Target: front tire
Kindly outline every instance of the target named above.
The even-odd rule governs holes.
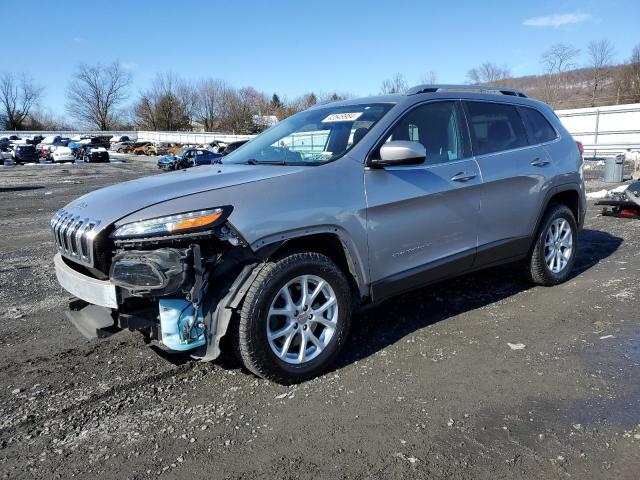
[[[537,234],[534,245],[528,260],[528,271],[530,280],[537,285],[546,286],[556,285],[567,280],[575,262],[577,242],[577,223],[572,211],[564,204],[554,204],[549,207],[544,216]]]
[[[310,251],[291,254],[266,265],[248,290],[232,337],[238,355],[247,369],[260,377],[284,384],[298,383],[317,376],[331,364],[345,343],[351,322],[352,302],[350,287],[344,274],[330,258]]]

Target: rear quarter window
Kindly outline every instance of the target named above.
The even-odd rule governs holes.
[[[524,147],[529,144],[522,120],[515,106],[506,104],[487,102],[465,102],[469,116],[469,121],[472,135],[475,141],[476,154],[481,155]]]
[[[539,112],[533,108],[525,107],[520,107],[520,112],[522,116],[527,132],[532,143],[543,143],[551,141],[557,138],[557,134],[555,130],[546,118]]]

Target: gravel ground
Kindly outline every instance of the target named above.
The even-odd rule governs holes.
[[[597,208],[591,206],[580,240],[575,274],[569,282],[551,289],[524,285],[513,267],[503,267],[463,277],[399,297],[357,316],[345,353],[327,375],[297,386],[283,387],[255,378],[228,359],[206,364],[157,354],[136,333],[124,332],[103,341],[85,342],[63,315],[68,296],[56,283],[52,266],[53,244],[47,223],[53,212],[76,196],[101,186],[156,172],[151,159],[137,159],[109,165],[52,165],[0,167],[0,478],[320,478],[597,478],[636,479],[640,470],[639,294],[640,242],[639,221],[601,217]],[[589,190],[602,188],[594,182]]]

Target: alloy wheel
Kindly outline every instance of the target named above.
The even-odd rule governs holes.
[[[338,304],[334,290],[327,281],[316,275],[301,275],[287,282],[277,293],[270,304],[267,321],[267,338],[272,351],[281,360],[290,364],[304,364],[316,358],[330,343],[334,335],[339,319]]]
[[[555,274],[558,274],[564,270],[571,258],[573,250],[573,234],[569,222],[563,218],[556,218],[549,226],[545,235],[544,254],[545,263],[550,271]]]

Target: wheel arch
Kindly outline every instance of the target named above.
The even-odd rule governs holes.
[[[543,207],[539,213],[532,235],[530,249],[534,246],[536,237],[545,214],[552,204],[562,204],[570,208],[575,218],[578,228],[581,228],[583,221],[581,213],[583,208],[580,192],[580,187],[576,184],[566,184],[551,188],[547,193]]]
[[[351,238],[341,228],[334,226],[321,226],[288,232],[254,242],[252,246],[257,255],[264,260],[268,260],[286,255],[291,252],[304,250],[323,254],[333,260],[346,275],[353,293],[361,299],[368,296],[368,288],[366,272],[363,260]]]

